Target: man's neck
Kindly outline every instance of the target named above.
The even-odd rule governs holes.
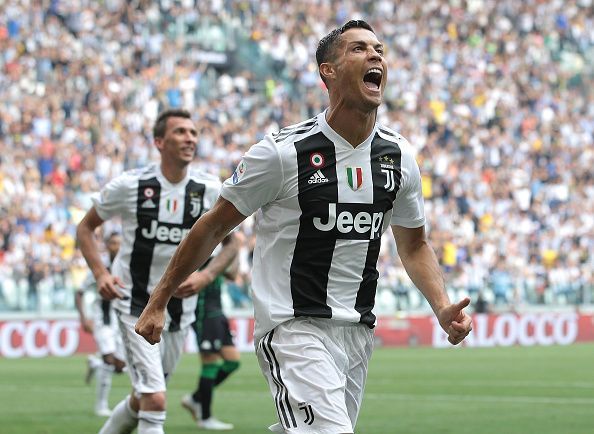
[[[185,178],[187,174],[188,166],[186,165],[182,167],[177,166],[173,164],[167,164],[161,160],[161,166],[160,164],[161,171],[163,175],[170,183],[175,184],[179,183]]]
[[[329,107],[326,113],[326,120],[328,125],[355,148],[369,137],[375,125],[377,109],[369,112],[363,112],[359,110],[347,108],[340,104]]]

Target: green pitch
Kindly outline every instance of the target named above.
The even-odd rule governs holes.
[[[589,434],[594,433],[594,344],[563,347],[468,348],[441,350],[423,348],[377,349],[372,359],[365,400],[357,428],[357,434],[423,433],[516,434]],[[96,433],[103,420],[93,415],[94,383],[87,387],[82,381],[86,368],[84,355],[69,358],[23,359],[16,360],[0,359],[0,432],[8,434],[43,434]],[[235,434],[265,434],[267,426],[275,421],[274,406],[253,355],[244,354],[241,370],[218,390],[215,397],[214,414],[221,419],[236,424]],[[198,432],[190,417],[179,405],[180,397],[194,387],[198,366],[197,356],[185,354],[170,384],[168,416],[165,428],[169,434],[186,434]],[[110,402],[113,406],[129,389],[127,376],[117,376],[114,381]]]

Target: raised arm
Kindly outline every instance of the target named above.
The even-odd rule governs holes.
[[[455,304],[451,303],[446,292],[444,280],[436,255],[427,240],[424,227],[414,228],[409,228],[393,225],[392,229],[399,255],[406,271],[413,282],[426,298],[434,312],[441,326],[448,335],[449,342],[455,345],[461,342],[472,329],[471,318],[462,310],[470,304],[470,299],[466,298]]]
[[[198,219],[188,234],[180,244],[170,261],[164,274],[151,295],[147,305],[140,316],[135,328],[136,332],[144,337],[149,343],[154,344],[160,341],[160,337],[164,324],[165,310],[168,302],[181,283],[193,272],[205,263],[214,249],[229,233],[233,228],[243,221],[246,217],[239,212],[231,202],[219,197],[213,208]]]

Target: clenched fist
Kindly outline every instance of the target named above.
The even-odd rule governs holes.
[[[153,345],[161,341],[161,333],[163,329],[165,320],[165,315],[164,310],[154,308],[149,305],[148,304],[141,314],[135,326],[135,332],[143,337],[152,345]]]

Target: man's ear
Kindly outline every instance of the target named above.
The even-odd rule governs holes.
[[[155,147],[161,152],[163,148],[163,144],[164,142],[163,138],[155,138],[154,141]]]
[[[319,67],[320,76],[324,78],[325,81],[330,81],[334,79],[335,77],[335,70],[334,66],[330,63],[322,63]]]

